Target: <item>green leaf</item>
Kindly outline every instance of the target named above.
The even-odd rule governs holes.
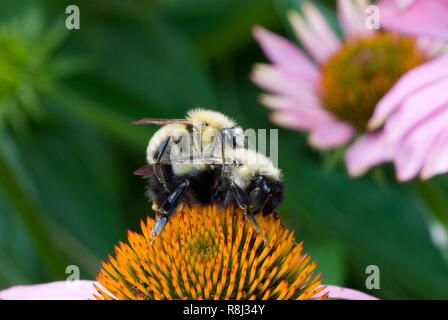
[[[43,220],[44,215],[28,196],[20,184],[19,184],[4,157],[0,156],[0,191],[14,209],[14,211],[19,217],[25,228],[30,235],[38,251],[46,263],[47,271],[54,277],[60,276],[65,268],[63,261],[60,256],[60,254],[51,238],[46,231],[46,226]]]
[[[14,262],[10,258],[6,256],[6,254],[0,251],[0,289],[19,284],[25,284],[30,282],[26,277],[19,269],[17,265],[14,265]]]
[[[33,132],[33,136],[16,136],[8,154],[16,153],[17,168],[21,168],[22,173],[16,176],[16,180],[28,180],[26,192],[45,212],[44,218],[39,219],[46,222],[42,232],[46,234],[61,255],[65,257],[67,262],[78,265],[85,277],[91,278],[99,269],[100,258],[110,252],[112,246],[125,232],[119,211],[119,178],[114,163],[109,160],[113,158],[99,135],[73,119],[54,112],[53,115],[57,115],[63,126],[48,124],[46,129]],[[65,274],[66,263],[60,269],[59,278]]]
[[[322,284],[344,286],[346,283],[347,273],[344,253],[342,247],[337,243],[321,243],[299,239],[304,241],[304,252],[312,255],[312,260],[317,262],[316,272],[321,272],[324,283]]]
[[[432,232],[432,238],[434,242],[438,247],[448,266],[448,187],[448,175],[441,175],[426,181],[417,180],[409,183],[420,197],[428,209],[428,214],[427,218]]]
[[[418,180],[413,183],[415,189],[419,193],[426,204],[436,219],[448,230],[448,193],[443,190],[443,187],[435,180],[433,179],[428,181],[422,181]]]
[[[90,26],[84,34],[82,29],[75,43],[73,41],[74,50],[81,50],[96,66],[94,73],[95,77],[112,87],[116,87],[139,100],[143,106],[123,105],[119,110],[123,112],[135,112],[136,108],[161,114],[173,114],[180,109],[187,109],[203,105],[213,105],[215,99],[208,75],[201,62],[195,54],[193,47],[183,35],[182,31],[178,30],[156,15],[149,12],[144,19],[135,16],[129,17],[118,14],[108,21],[104,21],[100,24]]]
[[[279,20],[274,10],[271,0],[219,0],[198,2],[195,6],[191,6],[191,1],[185,0],[178,1],[164,0],[158,4],[159,9],[171,22],[184,30],[192,38],[201,54],[208,59],[219,60],[224,59],[235,51],[255,42],[250,31],[254,25],[260,24],[269,27],[275,26],[279,24]]]
[[[102,104],[88,98],[83,95],[78,94],[73,90],[64,86],[58,86],[48,97],[53,104],[62,108],[71,115],[76,117],[77,120],[85,122],[97,127],[119,139],[125,140],[138,146],[142,146],[148,141],[148,137],[155,131],[155,127],[145,129],[141,127],[132,126],[132,122],[138,118],[131,118],[124,113],[109,109]]]

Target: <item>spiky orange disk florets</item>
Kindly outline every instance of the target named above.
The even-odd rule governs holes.
[[[321,286],[320,275],[314,275],[315,262],[310,263],[310,255],[302,254],[303,244],[295,242],[293,232],[283,226],[280,219],[276,219],[272,215],[265,217],[258,215],[257,220],[269,241],[271,250],[263,242],[243,216],[242,210],[235,209],[218,210],[215,206],[198,209],[185,208],[173,216],[160,236],[151,244],[150,231],[154,222],[151,218],[141,222],[142,234],[128,231],[129,245],[121,242],[115,247],[116,257],[109,256],[109,262],[102,263],[103,268],[96,278],[102,286],[119,299],[305,299],[316,298],[319,292],[320,299],[324,299],[328,296],[320,293],[325,288]],[[109,299],[113,298],[98,287],[98,299]]]
[[[339,118],[352,124],[360,131],[365,131],[366,124],[370,118],[377,103],[392,87],[400,77],[410,70],[426,61],[427,57],[418,47],[415,39],[390,33],[380,33],[373,37],[355,39],[344,44],[340,51],[331,57],[323,67],[321,83],[323,89],[322,96],[324,106]]]

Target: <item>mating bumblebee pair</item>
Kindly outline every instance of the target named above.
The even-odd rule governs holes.
[[[148,165],[136,171],[135,174],[148,178],[147,196],[153,201],[153,209],[158,213],[151,234],[152,238],[162,232],[170,217],[181,205],[200,206],[215,204],[220,208],[235,206],[243,210],[245,217],[262,237],[267,245],[267,241],[253,214],[276,214],[275,210],[283,199],[284,189],[280,171],[266,156],[251,149],[245,148],[245,139],[243,131],[235,122],[219,112],[208,110],[197,109],[189,111],[185,119],[157,119],[147,118],[134,122],[134,124],[154,124],[163,126],[150,139],[146,152]]]

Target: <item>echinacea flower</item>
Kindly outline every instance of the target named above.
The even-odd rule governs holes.
[[[121,242],[115,248],[115,257],[109,256],[109,261],[101,263],[103,267],[97,277],[98,282],[80,281],[79,290],[68,287],[66,283],[61,282],[32,286],[14,287],[0,292],[0,299],[58,299],[69,298],[124,299],[267,299],[324,299],[328,298],[357,299],[376,299],[368,295],[355,290],[323,285],[319,274],[313,273],[317,263],[311,261],[311,256],[302,253],[303,244],[295,242],[293,232],[284,226],[280,220],[272,215],[267,216],[257,215],[257,220],[269,240],[271,249],[264,244],[261,236],[257,234],[244,217],[242,211],[229,208],[221,211],[212,206],[205,208],[184,208],[172,217],[160,237],[153,239],[149,237],[154,220],[150,218],[141,222],[142,233],[128,232],[128,243]]]
[[[448,53],[417,67],[405,74],[381,100],[378,104],[368,124],[368,128],[374,132],[367,134],[356,142],[348,151],[346,155],[347,166],[352,175],[360,175],[371,166],[387,161],[393,161],[396,168],[397,179],[401,181],[409,180],[419,175],[423,179],[427,179],[435,175],[448,172]],[[383,25],[389,29],[416,35],[437,37],[441,40],[448,40],[448,0],[425,1],[415,0],[407,2],[406,6],[400,5],[400,1],[384,1],[380,3]],[[436,44],[440,47],[440,42],[434,38],[425,40]]]
[[[363,172],[368,166],[392,159],[391,150],[378,143],[376,132],[369,133],[383,124],[371,125],[378,120],[376,116],[389,93],[396,89],[400,82],[414,72],[432,63],[434,70],[439,59],[441,45],[440,41],[417,38],[397,33],[369,29],[366,25],[368,0],[338,0],[338,14],[341,27],[345,36],[343,40],[339,38],[316,7],[309,2],[305,2],[302,7],[303,16],[292,10],[289,15],[289,19],[298,38],[311,57],[304,54],[300,48],[290,41],[260,27],[255,27],[253,33],[272,65],[258,64],[251,75],[253,81],[271,93],[262,96],[261,102],[275,110],[270,116],[274,122],[293,129],[310,132],[309,143],[318,149],[329,149],[345,145],[360,135],[366,149],[370,147],[370,152],[355,152],[350,148],[346,154],[346,160],[350,174],[357,175]],[[426,78],[427,90],[441,90],[433,86],[436,75],[432,76],[425,70],[412,79],[411,83],[420,79],[422,84]],[[415,88],[408,85],[404,89],[399,91],[402,100],[410,95]],[[431,111],[429,109],[412,115]],[[405,175],[398,174],[400,179]],[[438,69],[438,74],[444,72]]]
[[[103,268],[97,277],[98,282],[118,299],[147,299],[151,300],[172,299],[304,299],[314,298],[326,288],[321,285],[320,275],[314,275],[315,262],[310,263],[310,255],[302,255],[303,245],[295,243],[293,233],[281,225],[281,220],[271,215],[267,217],[258,216],[258,221],[266,236],[272,249],[264,245],[262,237],[258,235],[244,217],[242,210],[230,208],[221,211],[212,206],[201,209],[184,209],[172,218],[162,234],[151,244],[150,231],[154,221],[148,218],[146,223],[141,222],[142,234],[128,232],[129,244],[121,243],[115,247],[116,257],[109,256],[109,262],[103,263]],[[97,299],[112,299],[110,295],[98,288]],[[319,295],[319,299],[327,298],[327,294]]]

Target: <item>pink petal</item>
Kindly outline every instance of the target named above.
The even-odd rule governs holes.
[[[399,109],[392,114],[387,121],[384,129],[386,133],[388,143],[395,143],[400,139],[410,130],[435,112],[444,107],[448,102],[448,77],[447,77],[412,94],[403,102]]]
[[[332,123],[324,124],[312,130],[308,140],[309,144],[319,149],[329,149],[337,147],[346,143],[354,137],[356,132],[354,128],[350,125],[346,123],[342,122],[334,122]]]
[[[305,108],[316,109],[327,119],[334,120],[334,116],[328,111],[321,107],[319,98],[317,96],[310,94],[299,97],[293,97],[284,95],[264,94],[260,97],[260,102],[269,107],[275,110],[280,111],[290,111],[296,108]]]
[[[102,289],[102,286],[97,282],[85,280],[81,280],[77,281],[60,281],[41,284],[31,285],[16,286],[0,291],[0,299],[9,300],[80,300],[95,299],[93,294],[98,294],[93,285],[94,283]]]
[[[289,108],[285,110],[274,112],[270,117],[271,121],[280,125],[297,130],[304,130],[302,131],[314,130],[323,126],[330,125],[335,121],[331,114],[329,114],[326,110],[318,108],[314,108],[301,105],[298,105],[293,108]]]
[[[297,79],[290,74],[277,67],[266,64],[257,64],[254,68],[250,76],[251,80],[266,90],[281,94],[298,97],[314,95],[314,89],[310,87],[310,83],[305,82]]]
[[[400,181],[406,181],[411,179],[418,175],[426,160],[430,151],[434,148],[435,143],[444,130],[448,125],[448,106],[446,108],[425,121],[413,130],[403,139],[398,143],[394,151],[394,159],[397,175],[397,179]]]
[[[380,127],[384,123],[388,116],[398,108],[399,108],[403,100],[415,91],[431,84],[435,82],[448,77],[448,54],[417,67],[406,73],[384,97],[379,102],[376,107],[373,115],[368,124],[369,130],[374,130]]]
[[[298,130],[311,130],[319,126],[326,124],[331,123],[336,121],[335,117],[329,112],[320,106],[320,103],[317,97],[313,97],[313,99],[304,99],[304,96],[299,98],[295,97],[290,97],[278,95],[262,95],[261,100],[262,103],[276,110],[270,117],[272,121],[283,126]]]
[[[317,68],[311,60],[303,54],[301,50],[294,43],[259,26],[253,27],[253,35],[259,43],[263,51],[266,55],[274,64],[291,71],[306,81],[317,83],[320,74]]]
[[[393,152],[392,146],[385,144],[384,134],[381,130],[380,132],[370,133],[364,135],[353,144],[350,146],[345,155],[345,160],[349,174],[354,177],[362,175],[365,172],[371,167],[380,163],[392,160]]]
[[[326,289],[322,292],[328,292],[329,294],[329,298],[337,299],[352,300],[378,300],[378,298],[372,296],[362,292],[352,289],[335,286],[330,285],[326,285]]]
[[[104,290],[109,294],[98,282],[85,280],[78,280],[78,288],[69,288],[66,281],[60,281],[34,285],[16,286],[0,291],[0,300],[81,300],[94,299],[93,294],[98,294],[93,285],[94,284]],[[329,285],[331,286],[325,286],[326,288],[319,296],[328,292],[330,298],[353,300],[376,300],[377,298],[355,290]]]
[[[384,28],[399,32],[417,36],[426,36],[448,41],[448,0],[420,0],[406,1],[404,6],[402,0],[382,0],[379,5],[381,14],[381,23]]]
[[[365,0],[338,0],[338,15],[341,26],[347,38],[354,38],[360,36],[368,36],[374,34],[376,30],[370,30],[366,27],[365,22],[367,17],[366,10],[367,6],[369,5],[369,1]]]
[[[448,172],[448,125],[440,135],[435,142],[431,150],[428,155],[425,163],[420,175],[422,179],[428,179],[436,175]]]
[[[305,1],[302,6],[302,10],[311,30],[317,35],[322,42],[321,46],[326,48],[328,55],[330,55],[339,50],[341,46],[341,43],[338,37],[324,17],[320,12],[311,2]]]
[[[305,15],[306,21],[295,11],[291,11],[289,14],[289,20],[297,36],[303,45],[318,63],[323,64],[331,55],[339,50],[341,44],[338,38],[319,11],[310,3],[306,2],[303,6],[303,10]]]
[[[441,40],[437,40],[433,38],[424,37],[420,37],[416,39],[417,41],[417,46],[420,51],[427,56],[431,58],[435,58],[444,54],[447,52],[447,49],[444,42]]]

